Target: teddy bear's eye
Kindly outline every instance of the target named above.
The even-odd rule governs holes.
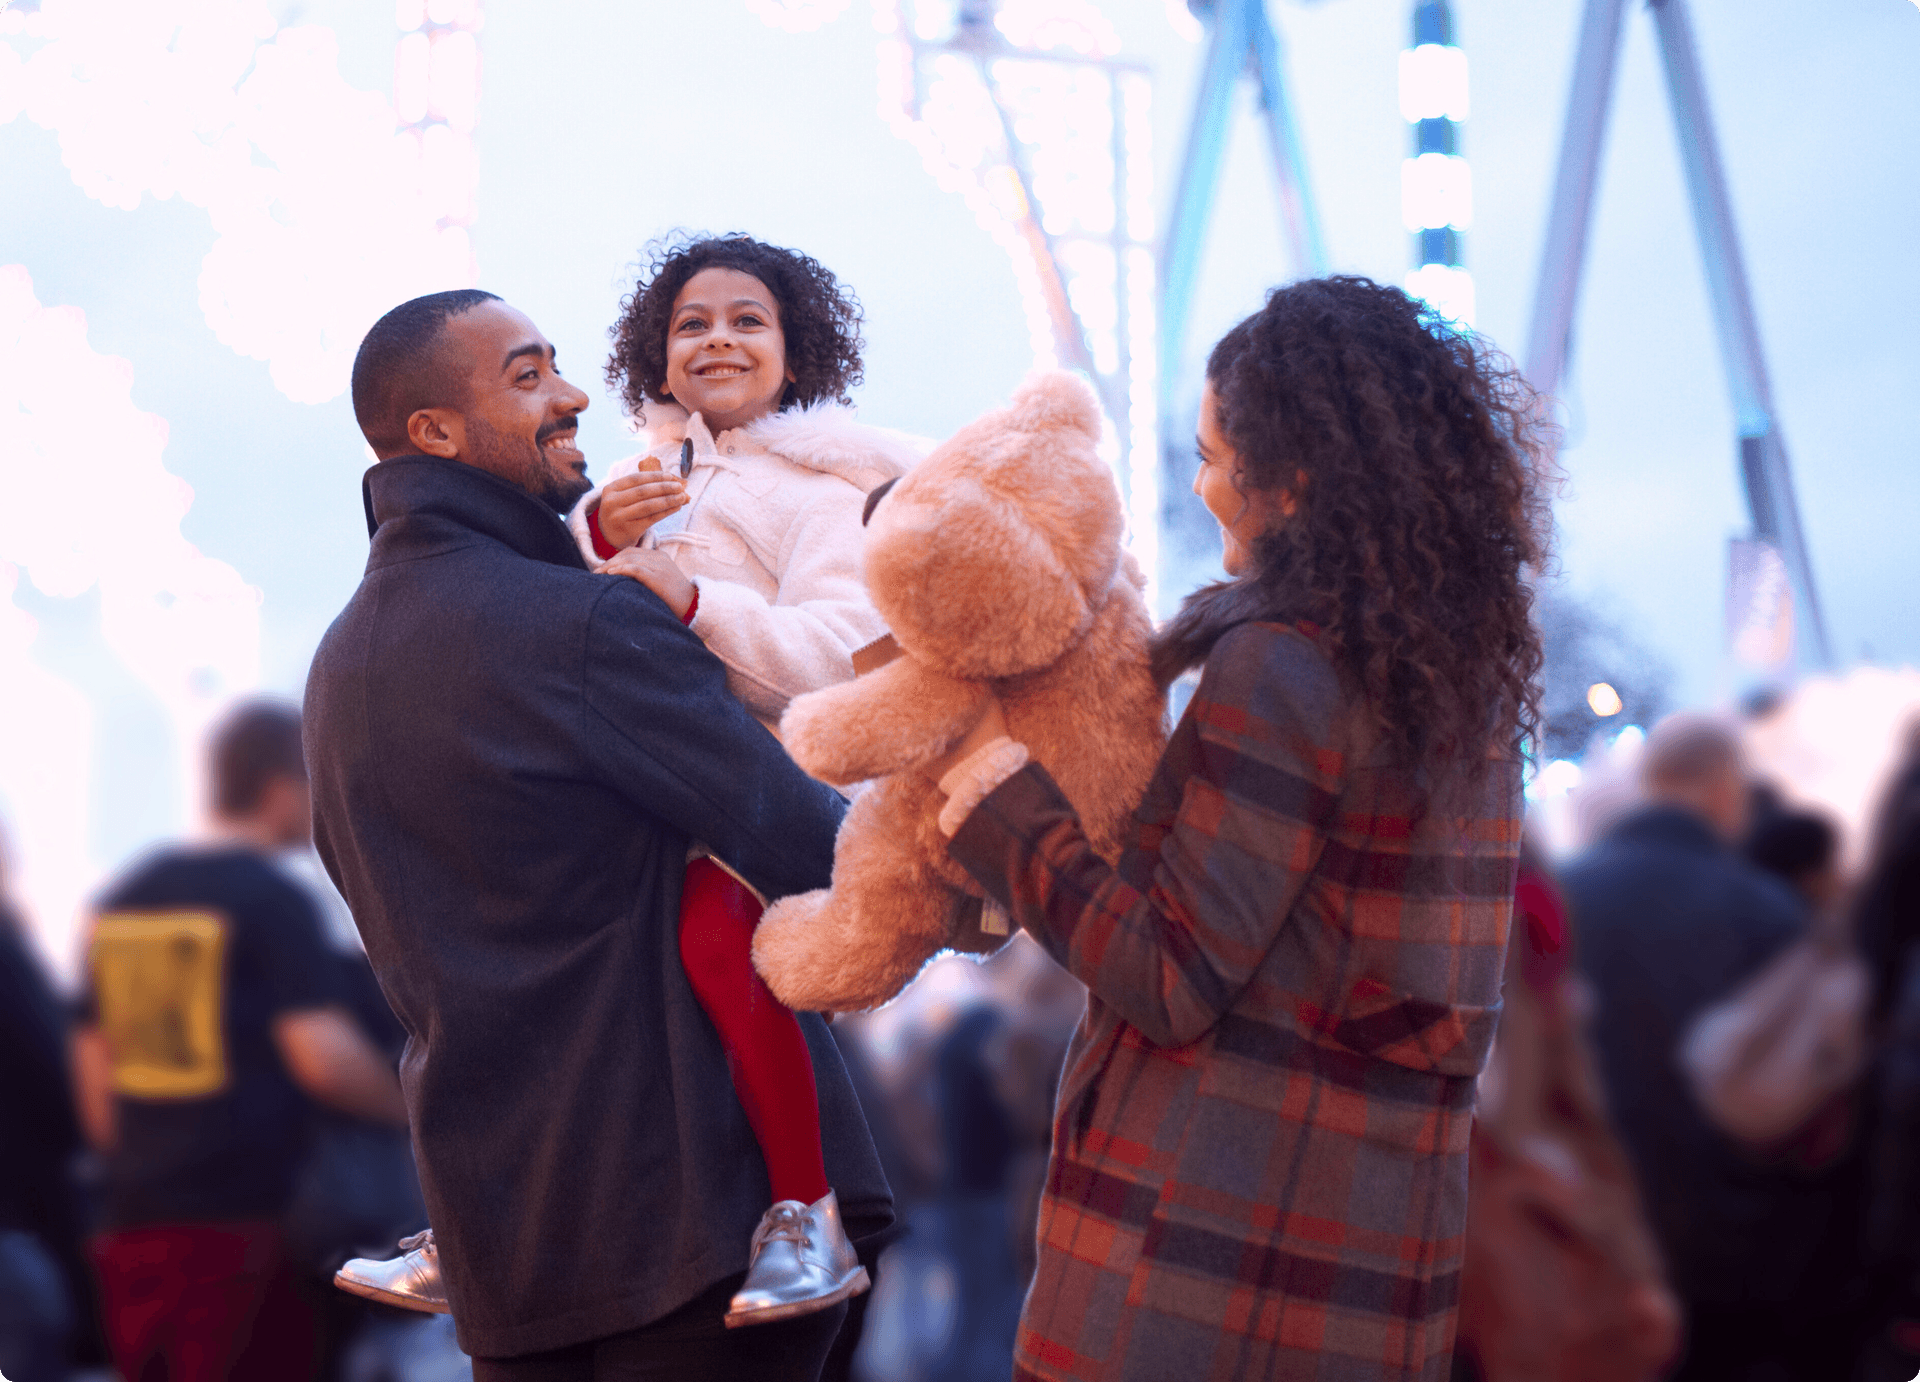
[[[899,476],[888,480],[871,491],[866,498],[862,518],[862,527],[867,526],[874,511],[879,503],[898,481]]]

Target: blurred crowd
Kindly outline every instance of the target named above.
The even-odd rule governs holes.
[[[1575,829],[1522,852],[1499,1041],[1479,1089],[1455,1376],[1487,1382],[1763,1378],[1906,1382],[1920,1358],[1920,722],[1899,743],[1865,825],[1845,823],[1754,769],[1753,722],[1683,713],[1667,719],[1578,793]],[[469,1375],[446,1318],[396,1312],[333,1290],[332,1270],[425,1225],[394,1074],[404,1038],[382,999],[343,907],[312,861],[297,712],[262,702],[237,709],[209,744],[213,833],[139,859],[98,894],[79,992],[55,992],[0,881],[0,1373],[13,1382],[312,1378],[343,1382],[439,1382]],[[905,1225],[855,1312],[829,1371],[865,1382],[969,1382],[1006,1378],[1028,1279],[1059,1064],[1086,1000],[1079,985],[1022,937],[988,962],[939,960],[892,1006],[835,1023]]]
[[[1920,1357],[1920,950],[1920,721],[1895,745],[1861,745],[1865,758],[1892,762],[1856,840],[1838,818],[1755,766],[1777,701],[1761,697],[1741,716],[1672,715],[1645,738],[1596,745],[1553,861],[1535,839],[1522,857],[1499,1037],[1476,1103],[1468,1240],[1455,1368],[1456,1379],[1826,1379],[1849,1382],[1911,1379]]]

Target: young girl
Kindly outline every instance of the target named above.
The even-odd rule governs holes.
[[[731,235],[656,243],[648,271],[623,305],[606,374],[645,431],[646,451],[616,464],[607,485],[583,497],[568,521],[593,568],[636,578],[659,595],[729,668],[729,687],[770,730],[792,697],[853,677],[855,653],[887,633],[866,598],[858,567],[866,493],[905,472],[922,450],[905,436],[858,424],[844,394],[861,376],[858,304],[817,261],[796,252]],[[765,900],[697,845],[686,870],[680,916],[680,952],[688,980],[725,1046],[735,1089],[763,1152],[774,1200],[752,1238],[748,1276],[725,1318],[729,1326],[768,1322],[823,1309],[867,1289],[868,1278],[845,1234],[824,1168],[812,1063],[799,1025],[752,969],[750,942]],[[416,1309],[446,1309],[431,1241],[424,1237],[394,1262],[351,1261],[336,1278],[345,1289]]]

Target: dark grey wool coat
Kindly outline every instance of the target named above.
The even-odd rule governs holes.
[[[362,584],[320,644],[307,685],[306,734],[319,852],[350,905],[386,994],[410,1036],[401,1071],[421,1174],[462,1347],[484,1357],[543,1351],[645,1325],[746,1266],[749,1237],[771,1198],[764,1163],[731,1085],[720,1041],[692,994],[678,957],[676,920],[688,841],[702,840],[770,897],[826,886],[842,800],[802,773],[725,688],[724,667],[657,597],[629,578],[589,574],[560,519],[516,486],[461,463],[410,455],[375,465],[365,481],[372,550]],[[818,1080],[827,1169],[855,1235],[886,1227],[892,1203],[856,1100],[824,1023],[802,1013]]]

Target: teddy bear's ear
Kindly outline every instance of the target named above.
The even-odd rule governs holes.
[[[1044,370],[1031,374],[1015,392],[1010,410],[1017,422],[1033,430],[1064,429],[1078,430],[1097,441],[1101,433],[1102,415],[1098,399],[1092,387],[1080,376],[1062,370]]]

